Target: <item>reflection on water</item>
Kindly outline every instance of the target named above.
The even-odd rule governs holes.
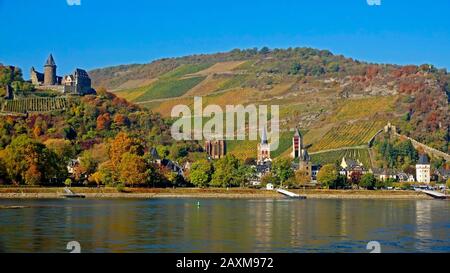
[[[0,252],[67,252],[66,247],[67,242],[74,240],[81,242],[82,252],[367,252],[366,247],[367,241],[380,241],[383,252],[450,252],[450,201],[426,200],[403,201],[395,200],[266,200],[202,199],[198,208],[196,199],[111,200],[0,200],[0,205],[26,205],[32,208],[13,210],[0,210]]]

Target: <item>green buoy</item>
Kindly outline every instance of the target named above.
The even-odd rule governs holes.
[[[198,200],[197,205],[197,207],[200,207],[200,202]]]

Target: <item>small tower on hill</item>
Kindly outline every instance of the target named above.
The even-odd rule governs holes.
[[[292,142],[293,142],[292,149],[291,157],[294,159],[298,158],[302,156],[303,146],[303,138],[298,128],[295,128],[294,137],[293,135]]]
[[[50,54],[44,66],[44,85],[55,85],[56,83],[56,69],[57,67],[53,58],[52,54]]]

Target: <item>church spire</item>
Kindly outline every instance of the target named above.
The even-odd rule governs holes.
[[[45,64],[45,66],[54,66],[56,65],[53,57],[52,54],[50,54]]]
[[[264,127],[262,133],[261,140],[261,144],[268,144],[267,134],[266,131],[266,127]]]
[[[295,131],[294,136],[295,137],[302,137],[302,136],[297,126],[294,130]]]

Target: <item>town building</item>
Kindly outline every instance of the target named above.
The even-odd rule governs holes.
[[[95,94],[95,90],[91,86],[91,80],[88,74],[85,70],[77,68],[73,73],[69,75],[65,75],[64,77],[57,76],[57,66],[51,53],[44,65],[44,73],[36,71],[34,67],[31,68],[30,75],[32,84],[34,85],[36,89],[47,90],[52,90],[60,92],[64,94],[76,94],[80,95],[91,94]]]
[[[189,171],[191,169],[192,163],[190,161],[186,161],[184,165],[183,164],[183,168],[185,171]]]
[[[267,174],[271,171],[271,167],[272,167],[271,161],[267,161],[260,164],[258,164],[252,167],[255,169],[255,175],[250,180],[250,184],[254,186],[258,186],[261,184],[261,180],[263,176]]]
[[[416,181],[415,180],[414,175],[403,172],[397,172],[397,180],[400,182],[408,182],[412,183]]]
[[[359,160],[357,161],[343,157],[340,166],[339,174],[344,176],[348,178],[346,179],[351,179],[353,175],[361,176],[367,173],[368,171]]]
[[[158,165],[162,164],[161,163],[161,159],[158,153],[156,148],[154,147],[152,147],[150,151],[150,155],[152,162]]]
[[[431,166],[427,155],[425,154],[421,154],[418,161],[416,165],[416,178],[417,182],[422,183],[430,183],[431,177]]]
[[[395,170],[384,168],[375,168],[371,170],[376,179],[380,180],[381,181],[393,180],[397,180],[398,178],[397,172]]]
[[[67,168],[68,174],[72,175],[76,173],[75,172],[76,168],[80,166],[80,158],[76,158],[78,159],[70,159],[67,165]]]
[[[321,168],[321,165],[312,165],[311,168],[311,181],[314,185],[315,184],[319,181],[317,181],[318,174]]]
[[[219,159],[225,156],[226,154],[226,141],[224,140],[206,140],[205,142],[205,146],[204,148],[209,157],[213,159]]]
[[[174,172],[178,175],[185,177],[185,175],[183,169],[178,163],[165,158],[161,159],[156,149],[157,148],[152,147],[150,151],[150,155],[152,163],[161,168],[165,168],[170,171]]]

